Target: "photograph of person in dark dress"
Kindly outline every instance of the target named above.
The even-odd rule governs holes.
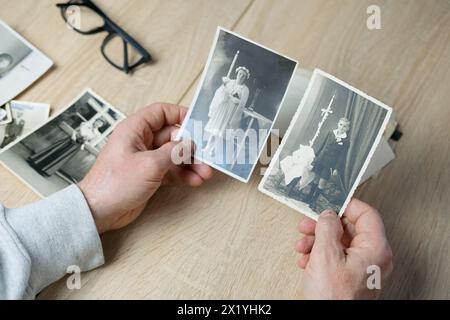
[[[85,144],[91,142],[101,135],[99,128],[105,125],[105,122],[99,118],[92,123],[90,122],[83,122],[78,129],[73,132],[72,136],[63,139],[33,155],[27,159],[28,164],[39,173],[45,176],[50,176],[54,174],[66,163],[75,156],[79,150],[84,150]]]
[[[330,209],[342,215],[366,169],[389,120],[391,108],[355,88],[320,70],[316,69],[296,113],[259,186],[259,190],[268,195],[315,220],[325,209]]]
[[[310,192],[308,196],[305,200],[314,211],[316,208],[316,203],[317,199],[324,189],[331,176],[338,177],[342,182],[343,178],[342,175],[344,171],[347,154],[349,147],[349,140],[347,134],[350,128],[350,121],[346,118],[341,118],[339,121],[336,129],[328,133],[324,141],[318,151],[315,159],[312,164],[312,171],[315,175],[314,181],[312,182]]]

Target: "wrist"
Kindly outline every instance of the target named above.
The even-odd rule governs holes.
[[[98,198],[96,194],[95,189],[92,189],[92,185],[86,177],[80,182],[77,184],[82,193],[87,203],[96,226],[98,233],[101,234],[108,231],[108,225],[104,218],[102,205]]]

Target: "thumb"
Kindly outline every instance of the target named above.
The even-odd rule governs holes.
[[[314,251],[320,254],[324,254],[328,257],[343,258],[344,256],[343,246],[341,241],[344,231],[340,219],[336,213],[330,210],[325,210],[319,217],[318,221],[316,225],[315,234]]]
[[[181,141],[171,141],[164,144],[158,148],[153,150],[147,151],[145,156],[150,158],[149,164],[154,171],[158,172],[162,176],[164,176],[172,165],[179,165],[183,163],[187,163],[191,160],[193,148],[192,147],[192,142],[188,140],[183,140]]]

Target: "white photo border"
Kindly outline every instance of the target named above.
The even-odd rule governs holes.
[[[6,92],[5,97],[0,96],[0,105],[4,104],[11,100],[17,96],[48,71],[54,64],[52,60],[46,55],[34,46],[17,32],[8,25],[7,23],[0,19],[0,27],[4,27],[8,31],[25,45],[33,51],[22,61],[12,69],[11,68],[10,72],[14,72],[18,66],[22,65],[25,61],[32,65],[36,64],[36,66],[28,76],[27,81],[21,81],[20,86],[14,85],[9,83],[8,76],[2,79],[0,83],[0,91]],[[9,92],[16,92],[12,94]],[[5,88],[5,91],[1,90]]]
[[[352,91],[366,99],[383,108],[387,111],[385,118],[374,141],[362,167],[348,194],[346,199],[339,212],[339,217],[343,217],[342,216],[355,191],[358,186],[361,179],[383,135],[392,113],[392,108],[380,101],[368,95],[360,90],[329,74],[317,68],[314,71],[305,93],[293,118],[282,141],[270,163],[261,181],[258,186],[259,191],[282,203],[303,214],[317,221],[318,219],[318,215],[313,215],[306,211],[301,211],[298,207],[269,191],[264,188],[264,185],[277,162],[284,146],[289,138],[291,132],[309,96],[310,91],[315,83],[318,76],[322,76]]]
[[[49,117],[51,108],[50,104],[46,103],[37,102],[33,102],[18,100],[12,100],[9,102],[12,110],[14,108],[14,104],[16,104],[21,105],[19,104],[35,107],[39,107],[46,108],[46,116]]]
[[[0,156],[29,136],[30,136],[42,128],[62,114],[75,104],[75,103],[87,93],[88,93],[101,102],[107,107],[117,113],[122,117],[117,123],[122,121],[127,118],[126,115],[113,106],[103,98],[96,93],[90,88],[86,88],[67,104],[53,115],[43,124],[19,139],[13,142],[6,147],[0,151]],[[0,164],[15,176],[23,183],[41,198],[45,198],[45,196],[39,192],[36,188],[31,185],[23,178],[2,161],[0,157]]]
[[[219,36],[221,31],[225,32],[251,43],[296,63],[290,78],[279,107],[272,122],[271,126],[265,139],[264,143],[259,146],[260,150],[247,178],[246,179],[235,174],[234,173],[219,166],[210,161],[194,156],[195,159],[200,161],[219,171],[224,173],[244,183],[248,183],[259,160],[275,123],[281,110],[284,105],[284,101],[289,87],[297,70],[298,65],[298,61],[275,51],[247,38],[225,28],[218,26],[208,57],[207,62],[203,70],[202,75],[196,89],[195,94],[185,118],[175,139],[177,141],[181,140],[182,135],[194,109],[194,107],[197,101],[208,71],[216,48]]]

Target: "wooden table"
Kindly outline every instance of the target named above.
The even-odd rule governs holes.
[[[381,210],[395,255],[395,272],[383,294],[383,298],[450,298],[450,199],[450,1],[442,0],[304,0],[281,1],[257,0],[179,0],[161,1],[139,0],[94,1],[154,55],[156,62],[129,76],[117,71],[105,62],[99,50],[104,35],[82,36],[66,28],[53,1],[0,0],[0,17],[54,60],[55,68],[17,98],[24,100],[51,103],[54,112],[69,102],[85,87],[90,87],[128,115],[155,100],[189,105],[208,53],[217,25],[223,26],[299,60],[302,67],[311,69],[318,67],[357,87],[393,107],[405,135],[397,146],[397,159],[376,178],[358,189],[357,196]],[[299,236],[295,228],[302,216],[257,191],[261,168],[257,168],[250,182],[246,185],[217,172],[215,179],[198,189],[176,186],[165,188],[152,199],[144,215],[128,228],[102,236],[107,264],[98,269],[82,275],[82,290],[68,291],[64,279],[44,290],[40,298],[300,298],[302,273],[296,266],[295,241]],[[35,195],[4,169],[0,168],[0,202],[13,208],[37,200]],[[369,31],[366,26],[367,8],[371,3],[381,6],[382,29]]]

